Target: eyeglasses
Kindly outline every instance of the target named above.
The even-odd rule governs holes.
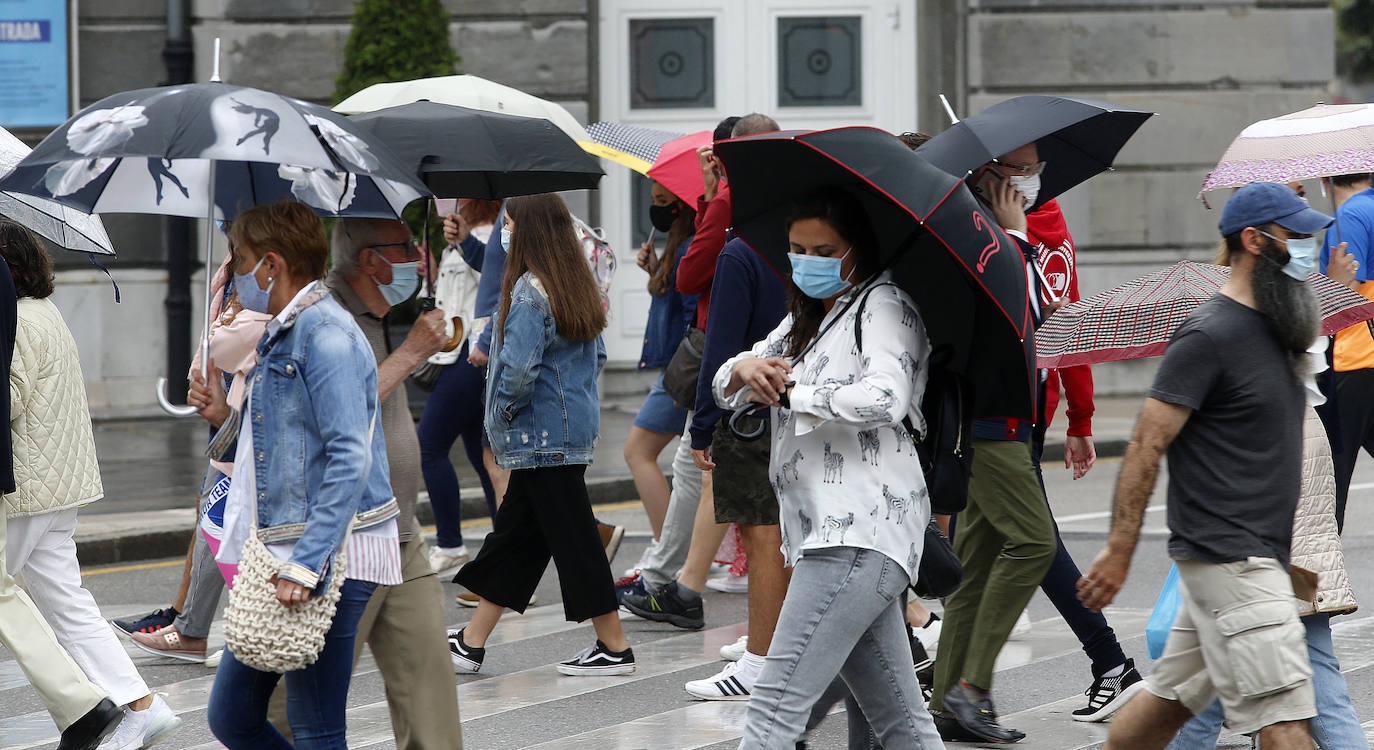
[[[401,254],[398,262],[414,261],[419,260],[422,256],[420,248],[415,241],[407,240],[409,241],[386,243],[380,243],[364,246],[373,249],[380,255],[386,256],[385,249],[394,248],[402,248]]]
[[[1027,177],[1041,174],[1047,163],[1046,161],[1041,161],[1028,165],[1015,165],[1006,163],[994,158],[992,162],[1013,175]]]

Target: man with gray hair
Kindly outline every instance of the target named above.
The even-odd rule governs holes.
[[[331,239],[331,269],[325,282],[340,304],[350,313],[372,347],[377,363],[380,402],[379,425],[386,442],[392,489],[398,504],[403,584],[377,587],[359,624],[355,644],[355,664],[364,642],[370,647],[384,681],[396,743],[399,750],[425,750],[429,748],[462,748],[455,682],[449,664],[441,585],[428,560],[428,550],[414,512],[421,474],[419,443],[404,384],[405,377],[448,342],[442,310],[423,312],[401,344],[393,348],[386,319],[391,308],[409,299],[419,288],[423,251],[414,245],[407,225],[399,220],[344,218],[335,223]],[[274,699],[273,724],[286,732],[283,690]]]

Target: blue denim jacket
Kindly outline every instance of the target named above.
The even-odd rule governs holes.
[[[646,329],[638,369],[642,370],[665,367],[671,359],[686,332],[694,324],[699,295],[682,295],[671,285],[664,295],[652,295],[646,323]],[[690,245],[693,236],[688,236],[681,244],[674,260],[675,264],[679,263]]]
[[[257,348],[258,363],[250,374],[251,411],[240,418],[252,431],[259,539],[265,544],[295,542],[285,577],[311,588],[327,584],[334,555],[339,551],[351,520],[355,531],[378,525],[399,515],[391,489],[383,429],[373,421],[378,409],[376,362],[370,347],[351,316],[329,295],[311,292],[275,336],[266,333]]]
[[[501,328],[494,333],[488,375],[485,412],[487,433],[497,462],[504,470],[567,464],[591,464],[599,427],[599,402],[597,378],[607,356],[601,336],[591,341],[575,342],[559,336],[545,291],[533,273],[525,272],[513,287],[509,312]]]

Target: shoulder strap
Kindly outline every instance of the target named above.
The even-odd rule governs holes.
[[[858,303],[856,311],[855,332],[856,349],[861,353],[863,352],[863,313],[869,296],[874,289],[881,285],[896,285],[889,281],[874,285],[864,292]],[[920,440],[917,431],[908,414],[903,414],[902,424],[910,436],[913,442],[919,444]]]

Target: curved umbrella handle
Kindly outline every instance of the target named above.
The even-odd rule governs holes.
[[[167,398],[166,394],[167,378],[163,377],[159,377],[156,384],[156,393],[159,405],[166,413],[172,416],[183,417],[192,416],[199,413],[199,409],[190,405],[182,406],[175,405]]]
[[[747,442],[757,441],[762,437],[767,427],[766,412],[770,407],[765,404],[752,404],[734,411],[730,417],[728,423],[729,428],[739,440]],[[760,417],[760,422],[755,428],[745,428],[739,424],[740,420],[751,417]]]

